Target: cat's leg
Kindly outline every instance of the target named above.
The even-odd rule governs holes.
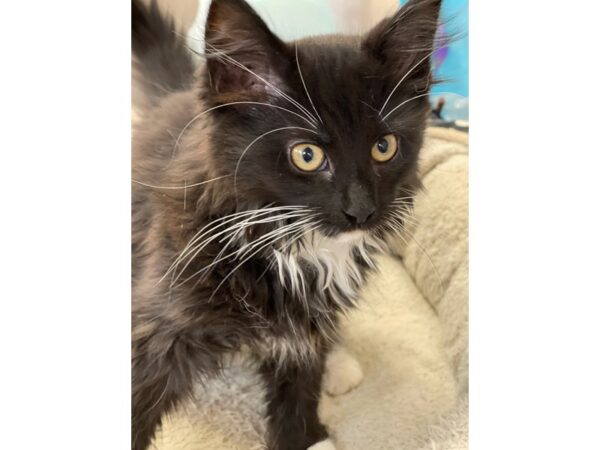
[[[326,362],[325,373],[323,382],[325,391],[332,396],[340,395],[348,392],[358,386],[361,382],[363,378],[363,373],[360,365],[354,356],[351,355],[345,347],[338,345],[329,353]]]
[[[264,361],[261,367],[261,372],[266,382],[267,396],[268,430],[268,450],[304,450],[309,449],[336,450],[330,440],[326,429],[319,420],[317,411],[321,388],[321,381],[324,369],[323,358],[319,358],[311,363],[287,362],[281,365],[272,360]]]
[[[132,376],[132,434],[131,438],[132,450],[144,450],[148,448],[154,436],[156,430],[160,425],[163,414],[176,405],[182,395],[182,391],[178,391],[175,387],[176,383],[172,379],[171,370],[166,363],[157,361],[153,363],[148,360],[140,361],[145,358],[138,358],[138,361],[133,363]],[[187,380],[181,380],[177,382],[180,388],[187,383]]]
[[[189,394],[199,373],[206,374],[217,370],[219,353],[208,348],[201,342],[196,342],[187,335],[160,333],[136,339],[134,330],[132,357],[132,450],[146,450],[151,442],[164,414],[172,410],[182,398]]]

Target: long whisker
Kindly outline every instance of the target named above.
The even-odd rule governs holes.
[[[285,243],[283,247],[276,250],[279,252],[284,252],[306,234],[306,233],[317,229],[322,222],[322,220],[320,220],[315,223],[315,226],[309,229],[305,225],[299,232],[293,233],[287,233],[292,235],[291,239],[289,239],[287,243]],[[272,261],[258,278],[261,279],[266,273],[266,272],[272,268],[276,261],[276,258],[272,258]],[[316,217],[320,214],[316,214],[314,216]]]
[[[202,228],[192,237],[188,243],[175,259],[165,273],[158,282],[159,283],[172,271],[173,271],[186,256],[190,252],[194,251],[197,247],[194,247],[194,244],[205,236],[232,221],[236,220],[237,216],[242,215],[258,214],[254,211],[244,211],[219,218],[210,222]]]
[[[396,216],[402,220],[408,222],[409,224],[416,225],[417,219],[413,215],[413,207],[412,205],[402,201],[396,201],[391,203],[394,208],[391,214]]]
[[[238,234],[244,229],[257,224],[273,222],[303,216],[302,214],[289,214],[285,215],[281,215],[258,221],[245,221],[241,224],[237,224],[212,236],[191,250],[195,252],[190,258],[183,268],[179,272],[179,273],[172,282],[176,282],[179,277],[184,273],[187,268],[200,252],[211,242],[212,242],[220,236],[234,230],[236,230],[231,236],[227,244],[223,246],[216,258],[220,260],[220,257],[227,249],[235,239]],[[240,252],[238,250],[232,254]]]
[[[238,101],[236,102],[231,102],[215,106],[203,111],[192,118],[184,127],[180,132],[177,137],[173,149],[173,155],[175,154],[179,146],[181,140],[184,134],[190,126],[203,116],[212,111],[225,107],[235,105],[256,105],[265,106],[273,108],[287,112],[296,116],[307,122],[310,126],[314,127],[316,125],[305,117],[297,113],[286,108],[280,106],[262,102],[246,101]]]
[[[306,85],[300,65],[298,53],[298,46],[296,42],[295,49],[295,55],[297,67],[305,92],[312,107],[321,124],[323,124],[323,121],[317,110],[309,93]]]
[[[428,92],[426,93],[417,95],[402,102],[391,110],[391,111],[384,116],[381,120],[384,121],[392,114],[401,107],[407,103],[416,99],[431,95],[446,94],[454,94],[451,92],[438,92],[432,93]]]
[[[279,261],[278,254],[282,254],[303,238],[308,234],[318,229],[323,220],[319,220],[311,227],[308,225],[304,225],[299,231],[292,235],[286,244],[281,248],[273,252],[273,256],[270,263],[260,276],[259,279],[261,278]],[[299,297],[308,312],[308,305],[306,301],[306,296],[305,291],[306,287],[302,276],[299,281],[301,285],[303,295]],[[286,283],[281,272],[280,272],[279,276],[281,283]],[[292,280],[292,289],[295,289],[293,279]]]
[[[421,64],[426,60],[432,56],[436,49],[427,54],[408,70],[407,72],[394,87],[386,99],[384,103],[379,112],[379,115],[383,114],[385,108],[395,92],[406,78]]]
[[[264,207],[258,209],[238,211],[218,218],[206,224],[195,236],[188,244],[185,248],[189,248],[194,243],[195,237],[199,235],[203,231],[214,225],[218,224],[220,222],[224,222],[212,228],[213,230],[242,216],[252,215],[261,216],[271,213],[282,211],[296,211],[306,209],[304,206],[278,206],[274,207],[269,204]]]
[[[398,219],[400,224],[402,225],[407,224],[413,226],[417,226],[417,222],[407,213],[393,213],[392,212],[391,217]]]
[[[289,249],[300,239],[308,233],[318,229],[323,220],[318,220],[320,221],[315,222],[314,226],[310,228],[304,228],[294,235],[292,237],[283,247],[277,250],[278,252],[283,253]],[[271,263],[266,270],[270,269],[276,261],[274,258]]]
[[[223,285],[238,269],[255,255],[266,248],[273,243],[269,241],[258,248],[245,258],[228,273],[224,278],[217,286],[213,292],[213,293],[209,299],[209,302],[213,298],[216,293]]]
[[[392,204],[399,204],[403,205],[406,204],[406,200],[411,200],[415,197],[412,195],[408,196],[402,197],[396,197],[392,202]]]
[[[300,217],[304,214],[298,211],[294,211],[290,213],[281,214],[261,220],[253,220],[257,218],[271,213],[271,211],[255,213],[249,219],[245,219],[215,234],[210,234],[227,222],[225,222],[203,233],[200,237],[193,239],[196,241],[200,239],[204,236],[209,235],[209,237],[193,247],[192,243],[188,244],[168,270],[163,277],[167,276],[171,271],[176,269],[180,262],[191,254],[190,259],[180,271],[176,278],[180,276],[199,253],[209,244],[225,234],[235,231],[231,237],[230,242],[235,238],[237,233],[243,228],[254,225],[272,222],[289,218]],[[222,252],[226,250],[229,243],[223,248]],[[235,220],[236,218],[231,219]]]
[[[302,222],[297,222],[275,230],[264,235],[250,246],[245,246],[226,255],[219,257],[223,252],[220,252],[214,260],[209,264],[205,266],[181,282],[178,286],[184,284],[193,278],[203,273],[207,273],[208,270],[221,262],[233,257],[242,258],[254,248],[266,242],[265,247],[272,244],[287,233],[292,232],[304,225],[310,219],[306,219]],[[198,282],[202,280],[201,278]]]
[[[231,276],[236,271],[245,263],[256,254],[261,251],[269,245],[271,243],[267,243],[257,249],[248,256],[229,272],[227,276],[225,276],[221,282],[217,286],[211,295],[209,299],[210,302],[216,293]]]
[[[171,265],[167,271],[158,282],[159,283],[176,267],[186,254],[192,247],[200,239],[208,234],[213,232],[217,229],[241,217],[252,215],[265,215],[275,211],[288,210],[295,210],[301,208],[297,206],[281,207],[273,207],[267,206],[267,207],[255,210],[243,211],[230,214],[216,219],[210,222],[203,227],[193,236],[185,247]]]
[[[305,114],[316,124],[317,119],[305,108],[298,102],[285,93],[262,77],[241,63],[209,43],[206,43],[206,46],[213,48],[213,54],[225,58],[229,62],[246,71],[254,76],[270,87],[276,92],[295,106]]]
[[[431,94],[429,92],[425,92],[427,93],[417,95],[417,96],[412,97],[402,102],[391,110],[391,111],[382,118],[382,121],[384,121],[393,113],[408,102],[424,97],[428,96]]]
[[[417,241],[413,234],[410,233],[402,223],[402,221],[406,221],[406,216],[402,216],[401,218],[398,218],[393,215],[390,218],[390,222],[395,223],[398,228],[391,227],[391,230],[395,232],[400,239],[408,246],[408,241],[404,238],[403,234],[406,234],[409,238],[413,240],[417,246],[421,251],[426,258],[433,269],[437,279],[440,288],[443,293],[444,291],[444,284],[437,268],[433,262],[432,258],[422,245]]]
[[[323,220],[318,220],[313,227],[305,229],[304,231],[297,236],[293,238],[290,242],[285,245],[278,251],[283,252],[284,252],[289,249],[295,244],[297,244],[299,240],[306,236],[307,234],[312,232],[318,229],[323,222]]]
[[[276,253],[282,254],[290,249],[308,234],[318,229],[323,221],[324,220],[318,220],[312,226],[304,225],[301,230],[292,235],[290,239],[280,248],[274,252],[272,260],[265,271],[270,270],[277,261]]]
[[[446,292],[445,291],[445,287],[440,274],[431,257],[425,249],[416,239],[413,234],[409,233],[405,228],[404,232],[414,241],[418,248],[422,251],[429,263],[433,269],[436,275],[442,293]]]
[[[281,227],[274,230],[264,235],[260,238],[252,242],[238,250],[237,253],[239,253],[242,258],[249,253],[253,249],[262,242],[268,239],[272,236],[278,238],[285,233],[290,229],[294,227],[300,227],[306,224],[311,222],[312,218],[309,216],[292,224]]]
[[[205,181],[193,184],[189,184],[182,186],[160,186],[144,183],[138,180],[132,179],[132,182],[146,187],[157,189],[175,190],[186,189],[202,185],[221,179],[231,176],[233,174],[229,174],[210,179]]]
[[[223,216],[213,220],[205,225],[197,232],[184,249],[184,251],[193,245],[198,238],[201,237],[203,231],[211,227],[212,227],[211,232],[227,223],[231,222],[237,219],[241,216],[256,215],[260,216],[279,211],[295,211],[306,208],[301,206],[283,206],[273,207],[269,204],[262,208],[251,210],[240,211]]]
[[[213,55],[219,58],[221,58],[249,73],[264,83],[271,88],[286,100],[291,103],[310,118],[312,121],[311,125],[316,126],[316,118],[305,108],[298,102],[265,79],[229,55],[224,51],[207,42],[204,42],[205,46],[213,51],[203,54],[188,46],[187,47],[191,52],[200,57],[206,58]],[[181,35],[181,37],[187,38],[189,37]]]

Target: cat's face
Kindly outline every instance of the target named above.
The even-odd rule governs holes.
[[[428,110],[427,94],[431,80],[428,56],[432,50],[440,1],[422,0],[410,2],[395,16],[383,22],[364,37],[332,37],[312,38],[289,44],[284,43],[274,36],[248,6],[240,0],[214,0],[209,14],[206,36],[208,58],[206,73],[206,101],[213,108],[212,157],[221,174],[232,174],[232,188],[240,202],[253,202],[308,206],[318,212],[322,231],[331,235],[359,229],[374,229],[388,218],[387,213],[403,201],[408,204],[417,186],[416,165]]]

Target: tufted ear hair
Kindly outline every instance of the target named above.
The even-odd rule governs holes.
[[[371,30],[363,41],[363,49],[388,68],[388,71],[396,77],[402,76],[411,70],[409,82],[418,89],[429,85],[430,71],[430,57],[434,51],[441,0],[410,0],[406,5],[402,6],[394,16],[384,19]]]
[[[267,96],[275,94],[276,89],[283,90],[283,74],[289,63],[286,57],[286,45],[272,33],[264,22],[252,8],[244,0],[213,0],[210,7],[206,24],[205,39],[208,83],[216,101],[228,101],[246,99],[263,99]]]

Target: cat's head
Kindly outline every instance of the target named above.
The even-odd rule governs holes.
[[[285,43],[273,34],[255,12],[243,0],[213,0],[208,16],[205,36],[207,60],[204,76],[203,100],[212,108],[211,158],[220,174],[231,175],[231,188],[240,202],[307,206],[317,211],[322,222],[321,230],[329,235],[361,229],[371,230],[389,219],[389,213],[402,204],[408,204],[418,185],[416,174],[417,161],[429,108],[428,93],[431,84],[430,57],[433,50],[440,4],[440,0],[412,0],[391,17],[384,20],[363,37],[326,36]]]

